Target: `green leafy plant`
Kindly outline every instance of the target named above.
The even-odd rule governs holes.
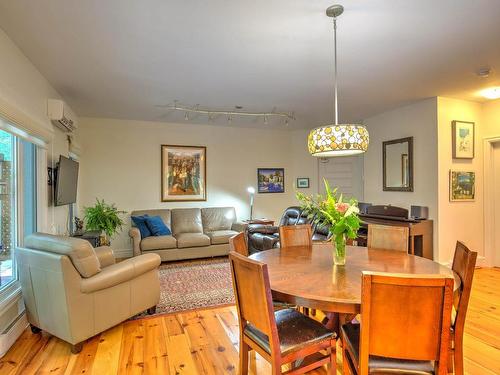
[[[103,200],[96,199],[96,204],[92,207],[84,207],[84,217],[85,225],[87,230],[97,230],[106,233],[110,238],[117,233],[119,229],[121,229],[124,223],[120,216],[121,215],[127,213],[124,211],[119,211],[114,204],[108,204]]]
[[[315,195],[307,195],[301,192],[296,192],[296,198],[300,201],[302,210],[307,213],[308,217],[314,224],[325,225],[329,227],[330,234],[335,242],[340,256],[345,256],[345,237],[352,239],[357,238],[357,232],[360,226],[359,211],[357,204],[357,200],[351,198],[348,202],[344,202],[342,194],[339,196],[336,188],[332,190],[326,178],[324,181],[326,194],[323,196],[319,194]]]

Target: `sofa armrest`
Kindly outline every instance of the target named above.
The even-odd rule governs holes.
[[[141,235],[139,229],[135,227],[131,227],[129,231],[129,236],[130,236],[132,240],[133,250],[133,256],[137,256],[141,255],[140,245],[141,239]]]
[[[247,227],[248,227],[248,223],[242,222],[236,221],[238,222],[234,222],[231,227],[231,230],[238,232],[242,232],[246,231]]]
[[[270,234],[278,234],[279,232],[279,228],[275,226],[260,224],[252,224],[248,226],[248,232],[251,233]]]
[[[109,288],[131,280],[145,273],[158,268],[161,263],[161,259],[159,255],[150,253],[134,257],[107,267],[97,274],[91,277],[82,279],[80,288],[83,293],[90,293]]]
[[[109,246],[102,246],[94,249],[95,252],[98,259],[100,263],[101,268],[103,268],[107,267],[116,263],[113,251]]]

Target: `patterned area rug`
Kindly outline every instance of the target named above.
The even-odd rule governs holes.
[[[234,303],[234,296],[232,286],[231,274],[229,262],[227,257],[216,258],[169,263],[164,263],[159,267],[160,279],[160,286],[161,290],[160,299],[155,315],[230,304]]]

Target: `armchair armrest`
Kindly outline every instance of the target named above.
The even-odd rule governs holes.
[[[279,228],[275,226],[260,224],[252,224],[248,226],[248,232],[251,233],[269,234],[270,235],[279,233]]]
[[[101,268],[103,268],[107,267],[116,263],[113,251],[109,246],[102,246],[94,249],[95,252],[98,259],[100,263]]]
[[[99,273],[91,277],[82,279],[80,290],[85,293],[90,293],[109,288],[131,280],[145,273],[158,268],[161,263],[161,259],[159,255],[155,254],[146,254],[136,257],[130,258],[122,262],[111,265],[105,268]]]
[[[243,232],[247,229],[248,225],[248,223],[242,222],[236,221],[238,222],[234,222],[231,227],[231,230],[239,232]]]
[[[139,229],[135,227],[131,227],[129,231],[129,236],[131,237],[133,246],[133,255],[138,257],[141,253],[140,246],[141,239],[141,235]]]

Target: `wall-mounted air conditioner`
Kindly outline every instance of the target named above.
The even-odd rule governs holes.
[[[47,112],[48,116],[52,123],[65,132],[70,132],[74,131],[77,127],[75,121],[72,120],[66,110],[66,104],[62,100],[54,99],[48,99],[47,108]]]

